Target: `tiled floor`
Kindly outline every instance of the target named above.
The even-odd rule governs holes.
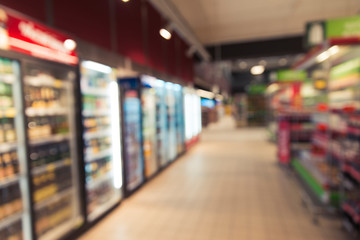
[[[183,157],[179,159],[167,169],[124,202],[114,211],[79,239],[84,240],[225,240],[229,239],[244,240],[348,240],[347,235],[342,232],[338,221],[321,219],[319,227],[311,224],[311,216],[300,204],[299,189],[294,180],[278,167],[275,160],[276,150],[274,145],[266,141],[266,132],[262,129],[234,129],[232,119],[226,118],[220,123],[212,126],[203,133],[201,142]]]

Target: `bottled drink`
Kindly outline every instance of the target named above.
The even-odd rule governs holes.
[[[16,134],[15,130],[14,119],[7,118],[3,118],[2,121],[2,127],[4,135],[5,142],[14,142],[16,139]]]

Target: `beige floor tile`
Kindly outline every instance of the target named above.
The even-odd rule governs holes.
[[[221,123],[211,126],[203,132],[201,141],[186,154],[175,162],[123,203],[99,223],[80,238],[82,240],[223,240],[347,240],[347,236],[341,231],[338,222],[322,220],[320,226],[312,225],[310,216],[300,204],[299,187],[292,177],[279,168],[276,162],[276,148],[273,144],[266,141],[266,130],[259,128],[234,129],[232,119],[225,118]]]

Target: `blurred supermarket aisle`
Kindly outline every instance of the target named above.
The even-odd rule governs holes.
[[[294,181],[277,166],[275,159],[275,146],[267,142],[265,131],[259,128],[243,129],[235,129],[232,119],[224,118],[219,124],[210,126],[203,134],[201,142],[152,181],[147,184],[134,195],[125,201],[114,211],[88,232],[79,239],[83,240],[116,239],[137,240],[167,240],[171,239],[192,240],[200,239],[207,240],[215,239],[220,240],[234,239],[259,240],[346,240],[347,236],[341,231],[339,223],[333,220],[321,220],[320,226],[316,226],[311,223],[311,215],[300,205],[299,191]]]

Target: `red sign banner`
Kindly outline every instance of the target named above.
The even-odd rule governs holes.
[[[44,25],[25,18],[19,14],[0,6],[0,49],[16,51],[36,57],[68,64],[75,65],[78,63],[78,58],[75,51],[76,43],[71,38],[51,29]]]

